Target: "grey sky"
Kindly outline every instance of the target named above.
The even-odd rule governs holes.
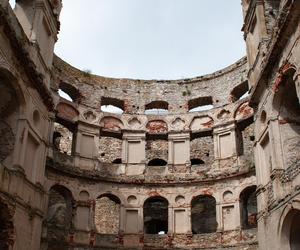
[[[242,23],[242,14],[240,0],[108,0],[63,0],[63,10],[61,16],[61,29],[56,47],[56,53],[69,63],[81,69],[89,69],[95,74],[113,77],[122,77],[148,79],[174,79],[202,75],[222,68],[234,62],[245,55],[245,47],[241,31]]]

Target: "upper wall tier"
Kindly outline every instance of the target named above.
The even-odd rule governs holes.
[[[74,86],[73,93],[77,91],[77,101],[86,106],[100,110],[101,105],[106,105],[110,104],[122,108],[126,114],[143,114],[147,108],[159,108],[168,109],[169,114],[185,113],[193,108],[204,105],[213,105],[213,107],[219,107],[235,101],[245,92],[248,90],[247,81],[247,62],[245,57],[241,59],[232,65],[226,68],[211,74],[193,78],[176,80],[147,80],[117,79],[104,77],[93,75],[88,72],[78,70],[57,57],[54,60],[54,71],[56,78],[54,89],[64,85]]]

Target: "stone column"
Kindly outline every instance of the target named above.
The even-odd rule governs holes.
[[[174,232],[174,211],[173,206],[172,208],[169,204],[168,211],[168,230],[167,234],[173,234]]]
[[[217,226],[218,224],[217,228],[217,232],[219,232],[223,231],[222,215],[222,207],[220,203],[218,201],[216,204],[216,216]]]
[[[138,225],[138,230],[140,234],[144,234],[144,217],[143,210],[143,206],[139,208],[138,211],[139,224]]]

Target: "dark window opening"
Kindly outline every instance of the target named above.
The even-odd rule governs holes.
[[[191,160],[191,165],[198,165],[205,164],[205,162],[203,160],[196,158],[192,159]]]
[[[113,159],[112,163],[117,164],[121,164],[122,163],[122,159],[120,158],[118,158],[114,160]]]
[[[63,244],[65,244],[64,239],[69,235],[69,231],[72,227],[73,215],[74,200],[72,194],[68,189],[63,186],[55,185],[49,191],[49,198],[47,215],[45,224],[47,227],[48,236],[47,237],[57,243],[59,240]],[[57,233],[53,235],[52,232],[57,230]]]
[[[102,97],[101,100],[101,111],[106,112],[118,114],[120,114],[124,113],[124,102],[125,101],[114,98],[106,97]]]
[[[256,186],[250,186],[252,187],[248,187],[242,191],[240,195],[241,209],[241,214],[242,228],[244,229],[248,229],[257,227],[257,219],[256,221],[257,213],[257,202],[256,195],[255,190],[256,192]]]
[[[155,115],[168,114],[168,103],[164,101],[153,101],[145,106],[145,114],[150,115]]]
[[[191,210],[192,230],[193,234],[200,234],[216,232],[217,228],[216,213],[216,201],[213,196],[201,195],[193,199],[191,205]]]
[[[280,91],[282,94],[282,100],[280,114],[285,118],[290,118],[299,120],[300,118],[300,106],[299,97],[298,99],[295,83],[291,78],[292,77],[287,77],[284,88],[280,89]]]
[[[299,235],[300,231],[300,211],[298,210],[294,210],[294,216],[293,216],[291,225],[290,230],[290,236],[289,238],[291,250],[299,250],[300,248],[300,239]]]
[[[231,98],[232,102],[234,102],[238,100],[240,100],[247,97],[249,94],[249,88],[248,83],[249,82],[245,81],[234,88],[231,93]]]
[[[144,215],[144,230],[145,234],[167,234],[168,230],[168,202],[165,198],[161,197],[153,197],[146,200],[143,207]]]
[[[209,97],[201,97],[194,99],[188,101],[188,108],[189,112],[193,112],[204,111],[209,110],[213,108],[213,101],[211,96],[207,96]]]
[[[148,162],[148,166],[166,166],[167,164],[167,162],[166,161],[162,159],[156,158],[157,159],[153,159]]]

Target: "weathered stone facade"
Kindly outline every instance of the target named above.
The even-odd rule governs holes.
[[[299,78],[300,52],[300,2],[296,0],[242,0],[244,19],[243,31],[247,47],[247,57],[222,70],[209,75],[179,80],[142,80],[106,78],[78,70],[52,54],[59,27],[60,0],[19,0],[13,11],[7,0],[0,2],[0,205],[0,248],[12,250],[121,249],[262,249],[300,249],[299,235],[300,214],[299,195],[300,173],[300,82]],[[113,105],[119,112],[103,112],[103,106]],[[67,93],[72,101],[59,96],[58,89]]]

